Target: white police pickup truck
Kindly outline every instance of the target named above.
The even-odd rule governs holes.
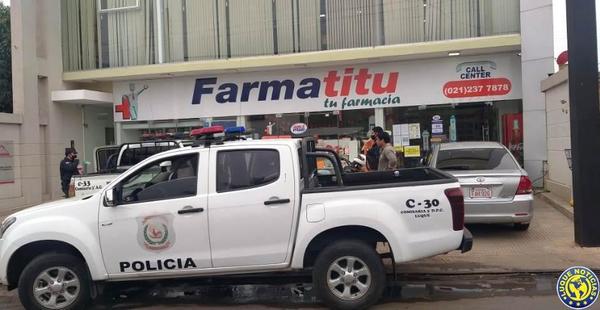
[[[317,149],[311,139],[243,141],[221,143],[207,139],[205,145],[176,149],[157,154],[127,170],[99,192],[83,199],[70,199],[45,204],[16,213],[2,221],[0,242],[0,282],[10,289],[17,288],[21,302],[28,309],[83,309],[104,283],[112,281],[158,279],[288,271],[312,269],[315,290],[328,306],[343,309],[365,308],[375,303],[383,292],[386,277],[381,254],[376,251],[377,242],[388,243],[391,253],[386,254],[398,264],[456,250],[469,251],[472,245],[472,237],[464,227],[463,196],[456,179],[431,167],[381,172],[342,174],[335,152]],[[316,163],[321,160],[333,162],[334,173],[319,174]]]

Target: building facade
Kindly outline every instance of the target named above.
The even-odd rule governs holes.
[[[554,71],[553,20],[552,0],[219,0],[215,1],[155,0],[54,0],[48,1],[12,0],[15,114],[0,116],[0,142],[10,146],[12,183],[0,184],[0,203],[9,208],[59,197],[58,164],[65,147],[76,146],[88,172],[93,170],[94,147],[168,135],[182,137],[193,128],[218,124],[226,126],[244,125],[251,137],[290,136],[294,124],[303,123],[321,145],[336,148],[343,157],[356,156],[371,127],[380,126],[391,133],[399,153],[405,153],[405,166],[411,166],[434,143],[453,141],[498,141],[510,147],[534,179],[541,180],[546,152],[544,99],[539,82]]]

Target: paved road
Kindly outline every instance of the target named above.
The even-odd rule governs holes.
[[[510,275],[471,275],[449,276],[413,276],[409,279],[401,281],[391,281],[382,302],[374,308],[379,310],[396,309],[491,309],[506,310],[508,305],[515,309],[565,309],[554,292],[554,285],[557,275],[547,274],[514,274]],[[114,296],[108,301],[96,304],[92,309],[96,310],[113,309],[117,310],[126,309],[149,310],[176,309],[324,309],[315,299],[309,286],[301,287],[293,283],[283,285],[261,285],[197,286],[187,292],[193,295],[185,296],[181,293],[181,287],[167,288],[153,288],[136,292],[130,291],[121,291],[121,296]],[[16,303],[4,303],[2,309],[22,309]],[[591,309],[600,309],[600,303],[590,308]]]
[[[560,303],[555,295],[545,295],[543,296],[519,296],[497,297],[470,299],[464,299],[449,301],[419,302],[413,303],[400,303],[384,304],[374,308],[378,310],[399,309],[421,310],[436,309],[453,310],[476,309],[496,310],[517,309],[548,309],[546,310],[558,309],[562,310],[569,309]],[[596,304],[587,309],[596,310],[600,309],[600,304]]]
[[[405,273],[480,273],[511,272],[517,271],[528,272],[538,271],[543,272],[553,271],[562,271],[569,267],[576,265],[582,265],[600,271],[600,248],[581,248],[575,244],[573,222],[551,206],[540,199],[536,199],[534,205],[534,219],[528,231],[522,232],[512,230],[510,226],[502,225],[472,225],[468,226],[474,236],[474,245],[472,251],[464,254],[453,252],[446,255],[441,255],[401,266],[398,271]]]
[[[528,232],[513,231],[510,226],[496,225],[470,226],[475,238],[474,250],[466,254],[452,253],[398,267],[402,275],[398,281],[390,281],[384,300],[376,309],[506,309],[508,303],[516,309],[564,309],[554,294],[556,279],[562,270],[572,265],[586,265],[600,272],[600,249],[581,249],[574,244],[572,222],[563,215],[540,200],[535,201],[535,220]],[[310,282],[305,278],[300,277],[275,283],[261,279],[241,285],[233,285],[230,280],[208,284],[204,282],[192,282],[170,286],[153,283],[143,283],[148,286],[129,289],[113,287],[95,304],[94,309],[183,309],[192,308],[215,309],[241,309],[318,308],[319,304],[311,291],[310,284],[295,284]],[[14,292],[0,291],[0,309],[21,309]],[[591,309],[600,309],[600,303]]]

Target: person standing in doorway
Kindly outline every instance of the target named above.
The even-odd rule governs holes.
[[[60,174],[61,186],[62,190],[65,195],[64,197],[68,199],[68,192],[71,179],[73,175],[79,175],[79,171],[78,167],[79,165],[79,161],[77,158],[77,151],[73,148],[67,148],[65,151],[65,157],[60,163]]]
[[[376,137],[376,143],[380,149],[380,153],[378,165],[378,171],[384,171],[393,170],[397,169],[397,160],[395,151],[391,143],[391,136],[386,132],[384,132]]]
[[[384,132],[383,128],[377,126],[372,129],[370,138],[365,144],[362,149],[362,153],[366,156],[367,168],[370,171],[374,171],[378,170],[378,165],[380,154],[380,149],[377,145],[376,141],[376,137]]]

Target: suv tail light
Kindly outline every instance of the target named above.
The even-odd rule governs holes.
[[[458,231],[463,230],[464,226],[464,199],[463,194],[460,188],[445,189],[445,194],[449,201],[451,206],[453,225],[453,230]]]
[[[530,179],[526,176],[521,176],[520,180],[516,193],[516,195],[530,194],[533,192],[532,183]]]

